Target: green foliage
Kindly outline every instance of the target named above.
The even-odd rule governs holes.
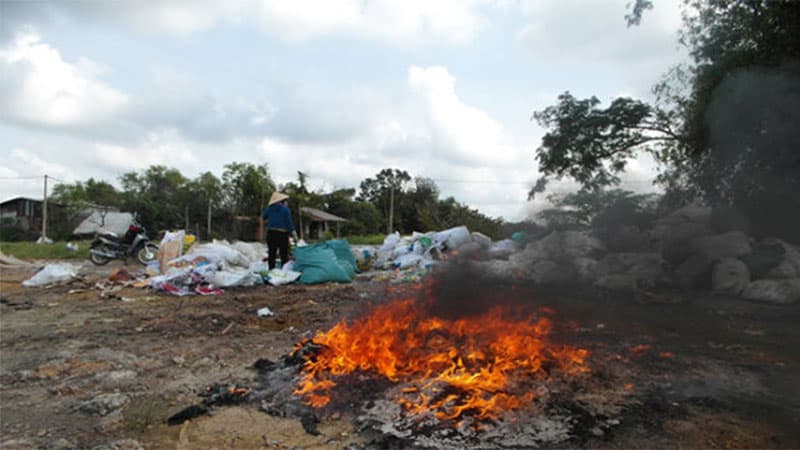
[[[647,151],[659,157],[658,144],[678,139],[667,123],[660,122],[652,107],[640,101],[628,98],[617,98],[605,109],[598,108],[600,102],[595,96],[588,99],[578,99],[566,92],[558,97],[559,103],[532,114],[536,121],[549,130],[543,137],[536,155],[540,170],[545,176],[529,194],[531,198],[545,187],[547,176],[563,177],[568,176],[581,183],[584,189],[592,190],[619,183],[618,173],[624,170],[628,159],[640,151]]]
[[[222,178],[222,183],[225,194],[224,199],[228,208],[234,215],[251,216],[259,216],[266,205],[268,196],[276,190],[276,186],[270,176],[267,165],[256,165],[249,163],[232,162],[224,166]]]
[[[548,131],[536,153],[544,177],[530,193],[543,192],[548,177],[570,176],[580,182],[587,191],[619,183],[617,175],[624,168],[626,159],[647,151],[664,165],[658,180],[667,190],[666,200],[675,204],[699,198],[716,205],[728,205],[753,218],[755,234],[772,234],[800,241],[800,196],[800,160],[797,156],[796,142],[800,141],[800,108],[800,2],[764,0],[683,0],[683,23],[679,40],[690,51],[691,63],[674,67],[654,88],[657,101],[652,105],[626,98],[615,99],[607,109],[600,109],[596,98],[579,100],[566,93],[559,97],[559,103],[533,115]],[[636,0],[627,18],[629,25],[637,25],[644,11],[652,7],[650,0]]]
[[[84,259],[88,258],[88,251],[91,241],[73,241],[78,247],[78,251],[71,251],[66,246],[66,242],[58,241],[52,244],[38,244],[34,242],[8,242],[0,241],[0,251],[5,254],[21,259],[26,260],[42,259],[46,260],[53,259]]]
[[[387,233],[394,229],[397,224],[402,222],[402,212],[396,207],[399,203],[399,198],[405,193],[407,185],[411,180],[411,176],[405,171],[397,169],[387,169],[382,170],[373,178],[367,178],[360,183],[360,189],[359,200],[368,201],[376,206],[383,214],[384,223]],[[395,205],[394,212],[392,212],[392,203]]]
[[[382,244],[385,238],[385,234],[372,234],[368,235],[348,235],[344,238],[352,245],[378,245]]]

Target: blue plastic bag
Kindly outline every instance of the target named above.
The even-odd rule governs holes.
[[[349,244],[346,240],[329,240],[325,242],[334,252],[338,261],[343,267],[351,278],[352,279],[358,271],[357,262],[351,251]]]

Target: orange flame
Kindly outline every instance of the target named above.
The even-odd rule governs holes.
[[[529,388],[520,388],[524,383],[545,378],[551,370],[560,370],[567,375],[575,375],[589,371],[585,363],[588,350],[547,343],[546,339],[552,328],[551,319],[544,317],[526,317],[511,319],[503,308],[494,308],[483,315],[453,320],[426,316],[424,307],[412,300],[401,300],[378,306],[369,314],[350,323],[340,322],[327,332],[320,332],[312,341],[322,347],[316,355],[307,357],[303,367],[303,378],[294,393],[304,397],[307,404],[318,408],[327,405],[337,377],[357,372],[376,374],[401,386],[395,399],[410,415],[433,413],[441,420],[454,420],[466,414],[479,419],[497,419],[504,412],[530,403],[536,397]],[[526,391],[515,395],[514,390]]]

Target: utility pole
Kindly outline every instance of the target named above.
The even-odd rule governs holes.
[[[42,233],[41,240],[43,244],[47,238],[47,203],[48,205],[47,196],[47,188],[48,176],[46,173],[44,176],[44,189],[42,211]]]
[[[211,241],[211,214],[212,210],[211,205],[211,200],[209,199],[208,205],[207,226],[207,240]]]
[[[184,229],[187,233],[189,230],[189,215],[188,217],[189,208],[187,204],[185,207],[185,225]]]
[[[394,185],[390,183],[390,203],[389,218],[387,226],[387,234],[391,234],[393,229],[394,197]]]

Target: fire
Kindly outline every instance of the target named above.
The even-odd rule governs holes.
[[[439,420],[456,420],[464,416],[471,416],[479,420],[498,419],[504,411],[516,409],[533,401],[535,396],[531,385],[543,381],[555,369],[569,376],[587,372],[587,350],[549,343],[547,339],[552,327],[551,319],[540,314],[527,316],[512,315],[511,311],[497,307],[481,315],[455,319],[428,316],[425,306],[412,300],[400,300],[376,307],[370,313],[351,322],[340,322],[327,332],[320,332],[311,341],[321,347],[313,356],[306,356],[301,382],[294,393],[304,397],[307,404],[318,408],[327,405],[340,377],[350,374],[378,375],[399,386],[394,400],[410,415],[434,414]]]

